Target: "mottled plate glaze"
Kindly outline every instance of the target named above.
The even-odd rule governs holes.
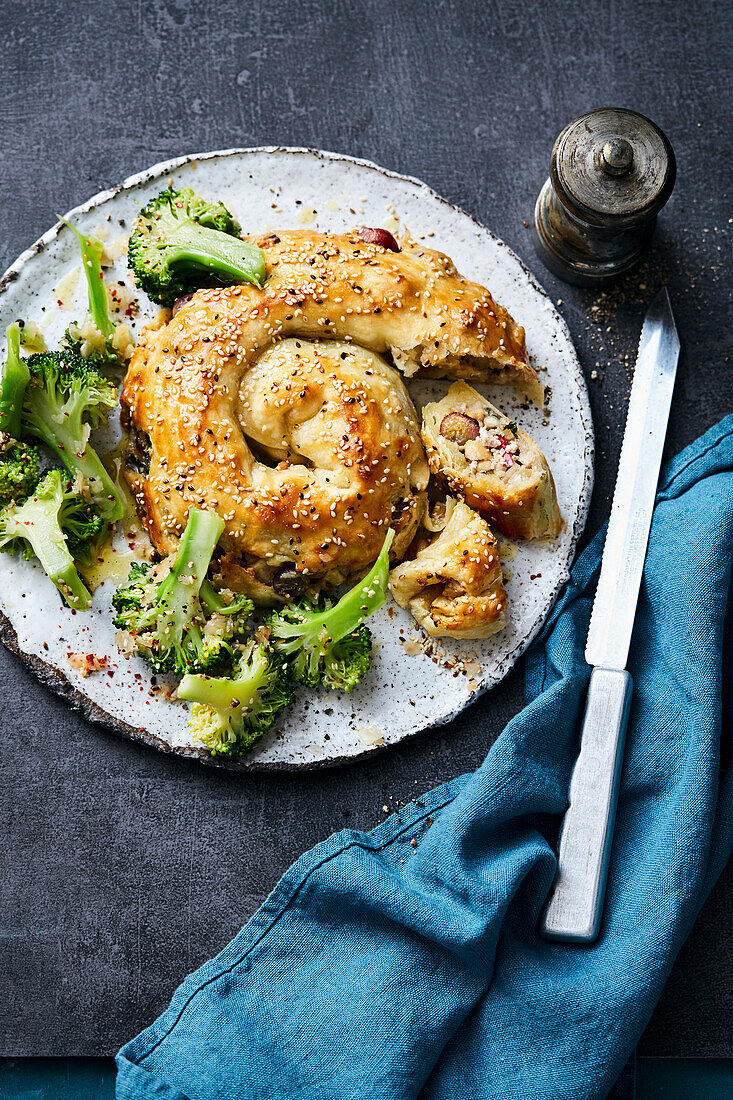
[[[104,225],[112,240],[125,235],[140,206],[171,179],[211,197],[221,197],[248,231],[300,227],[339,232],[360,223],[407,228],[453,258],[461,272],[486,286],[526,329],[530,356],[551,393],[549,417],[538,408],[521,408],[516,393],[493,386],[484,391],[534,436],[551,463],[566,528],[553,543],[519,544],[516,556],[507,561],[509,604],[507,629],[486,642],[442,642],[443,662],[406,650],[401,641],[418,636],[414,621],[391,601],[372,621],[376,651],[369,676],[351,697],[302,690],[298,702],[249,756],[233,764],[211,759],[189,739],[186,706],[154,691],[145,664],[124,659],[116,650],[109,602],[117,580],[109,576],[95,591],[92,611],[75,615],[62,605],[55,589],[35,564],[0,555],[0,629],[3,641],[33,669],[41,680],[89,716],[122,734],[161,749],[236,768],[282,769],[335,764],[395,743],[426,728],[449,721],[483,691],[500,682],[541,627],[565,579],[586,518],[593,478],[593,432],[585,383],[567,327],[531,274],[505,244],[470,216],[444,200],[420,181],[392,173],[368,162],[312,150],[275,147],[226,151],[186,157],[154,166],[66,215],[87,234]],[[70,231],[59,222],[11,266],[0,284],[0,325],[19,317],[41,324],[50,346],[86,307],[83,277],[67,295],[71,310],[56,307],[58,282],[78,265],[77,247]],[[69,650],[107,656],[109,670],[83,678],[68,662]],[[409,383],[417,407],[445,393],[448,381]],[[121,437],[117,420],[97,438],[100,450],[111,449]],[[476,659],[467,676],[443,665],[454,655]],[[142,295],[136,329],[158,312]],[[130,281],[122,255],[108,278]]]

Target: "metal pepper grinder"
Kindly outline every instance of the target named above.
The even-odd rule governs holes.
[[[584,114],[568,125],[557,138],[551,155],[550,174],[537,199],[535,211],[535,245],[542,262],[564,281],[582,286],[598,286],[629,271],[639,261],[650,241],[658,213],[671,195],[676,177],[676,162],[672,147],[664,132],[649,119],[628,109],[600,108]]]

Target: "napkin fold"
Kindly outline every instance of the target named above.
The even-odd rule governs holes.
[[[168,1100],[253,1100],[261,1098],[419,1100],[593,1100],[607,1095],[652,1013],[676,954],[733,848],[733,775],[729,747],[729,684],[723,680],[724,631],[733,553],[733,415],[673,459],[661,476],[630,657],[634,691],[602,933],[595,945],[552,944],[538,937],[538,919],[555,871],[553,843],[566,802],[588,676],[583,651],[602,548],[602,533],[587,547],[526,662],[527,706],[505,728],[480,768],[418,798],[369,833],[345,830],[299,858],[232,943],[182,983],[166,1012],[118,1054],[117,1098],[159,1097]]]

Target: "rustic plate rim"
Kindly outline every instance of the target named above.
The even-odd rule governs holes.
[[[549,306],[555,323],[563,333],[572,352],[570,376],[576,387],[584,440],[584,476],[575,520],[568,545],[566,566],[524,638],[505,657],[492,675],[456,708],[400,738],[399,744],[452,721],[478,698],[505,678],[541,630],[568,578],[579,540],[586,525],[594,481],[595,437],[587,385],[568,325],[540,283],[521,258],[498,236],[470,213],[442,196],[419,178],[387,169],[365,158],[308,147],[276,145],[231,148],[184,155],[157,163],[96,194],[68,211],[64,217],[66,221],[97,208],[123,191],[130,190],[193,162],[251,154],[283,154],[349,163],[375,171],[385,177],[414,185],[442,205],[466,218],[496,243],[518,265],[531,287]],[[15,628],[7,615],[0,609],[0,642],[19,659],[43,685],[61,697],[89,721],[146,746],[209,766],[240,773],[309,771],[339,766],[393,748],[393,744],[366,746],[361,751],[341,756],[295,763],[219,759],[201,750],[186,746],[172,746],[142,727],[136,727],[112,715],[80,691],[63,671],[35,654],[22,651]],[[59,219],[9,266],[0,279],[0,295],[16,280],[27,263],[54,241],[64,226],[64,221]]]

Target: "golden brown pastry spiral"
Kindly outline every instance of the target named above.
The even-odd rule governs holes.
[[[495,377],[533,389],[537,381],[526,360],[523,331],[483,288],[457,275],[450,259],[406,241],[398,254],[351,236],[332,236],[302,231],[253,239],[265,250],[268,274],[263,290],[246,286],[198,290],[167,323],[142,331],[121,394],[123,411],[132,432],[126,472],[151,539],[162,554],[174,549],[191,505],[215,510],[225,521],[219,565],[225,583],[265,603],[309,583],[336,583],[365,568],[377,557],[387,526],[396,529],[393,558],[402,558],[423,515],[429,473],[414,407],[398,372],[381,357],[387,352],[404,374],[427,370],[448,376]]]

